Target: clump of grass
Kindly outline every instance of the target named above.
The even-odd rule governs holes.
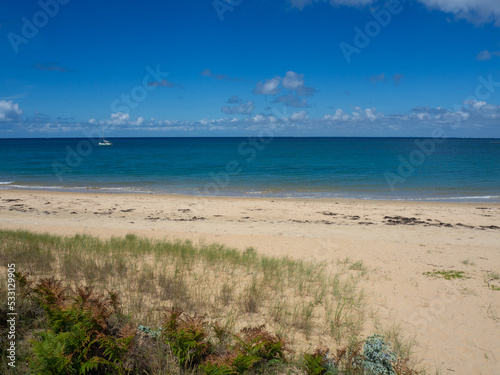
[[[500,279],[500,274],[497,272],[490,271],[486,273],[486,275],[485,282],[490,289],[496,291],[500,291],[500,284],[498,285],[496,285]]]
[[[218,298],[220,302],[225,307],[229,305],[232,302],[233,298],[234,289],[227,283],[224,283],[221,288],[219,293]]]
[[[251,279],[251,282],[246,285],[242,291],[240,297],[240,303],[242,312],[247,313],[257,313],[262,303],[264,288],[263,281],[254,275]]]
[[[469,279],[470,277],[466,275],[467,274],[463,271],[447,270],[449,271],[441,270],[440,271],[424,272],[423,275],[436,278],[443,278],[447,280],[458,279]]]
[[[313,328],[313,316],[315,305],[311,302],[307,303],[309,304],[304,304],[296,306],[295,307],[291,317],[291,325],[296,328],[300,329],[308,338]]]
[[[349,266],[349,270],[364,271],[366,270],[366,268],[363,263],[362,261],[356,261]]]
[[[500,273],[496,272],[488,272],[487,274],[487,278],[491,280],[500,280]]]
[[[467,265],[474,266],[475,264],[475,262],[470,260],[471,259],[464,259],[466,260],[462,260],[461,263],[465,265]]]

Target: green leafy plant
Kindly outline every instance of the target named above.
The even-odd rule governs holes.
[[[285,360],[285,351],[288,351],[285,341],[279,337],[273,335],[266,330],[264,325],[256,327],[247,327],[241,330],[239,335],[231,334],[217,324],[213,326],[216,337],[218,341],[225,344],[220,346],[209,356],[201,367],[205,374],[244,374],[253,368],[258,364],[270,363],[274,361],[280,362]],[[232,337],[234,344],[228,343],[228,337]]]
[[[281,337],[273,335],[267,331],[265,324],[257,327],[246,327],[241,330],[241,336],[236,336],[237,344],[242,352],[265,360],[280,359],[286,359],[285,354],[289,350],[286,346],[286,342]]]
[[[327,349],[318,348],[313,354],[305,353],[303,357],[303,366],[307,374],[308,375],[325,375],[334,374],[337,372],[333,372],[337,369],[331,367],[328,358],[328,354],[329,350]]]
[[[210,362],[200,367],[205,375],[232,375],[237,374],[232,368],[227,365],[221,365]]]
[[[359,363],[360,355],[360,344],[357,342],[350,347],[338,348],[334,354],[327,348],[321,347],[317,348],[313,353],[305,353],[303,356],[302,366],[308,375],[326,375],[349,374],[358,374],[362,370]]]
[[[203,316],[192,316],[185,314],[179,309],[169,309],[166,315],[166,320],[162,332],[166,344],[170,346],[179,363],[182,368],[192,368],[202,362],[210,353],[212,349],[212,345],[208,338],[206,331],[207,322]]]
[[[247,372],[259,358],[255,356],[253,356],[240,352],[232,347],[229,351],[222,354],[209,356],[205,362],[201,367],[205,374],[214,375],[239,374],[243,374]]]
[[[33,355],[30,361],[30,367],[33,374],[124,374],[130,372],[125,368],[125,359],[135,334],[131,327],[120,321],[117,295],[110,293],[106,296],[95,294],[91,287],[76,288],[76,292],[63,286],[60,281],[51,278],[41,280],[35,289],[40,303],[44,309],[48,318],[49,328],[37,334],[36,339],[32,340],[33,348]]]
[[[422,273],[425,275],[430,277],[443,278],[447,280],[456,279],[467,279],[469,278],[464,271],[458,271],[450,270],[448,271],[442,270],[438,271],[428,272]]]

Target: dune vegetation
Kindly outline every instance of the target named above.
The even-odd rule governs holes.
[[[242,374],[416,374],[411,365],[411,345],[400,340],[397,332],[388,333],[374,323],[377,319],[367,305],[365,294],[359,283],[371,272],[360,261],[354,262],[348,259],[331,264],[260,255],[252,248],[240,251],[217,244],[197,246],[189,242],[170,242],[146,239],[130,234],[123,238],[101,239],[84,235],[67,237],[21,231],[0,231],[0,258],[4,270],[7,264],[16,264],[16,368],[9,367],[7,331],[7,290],[4,281],[1,287],[1,372],[16,374]],[[369,326],[376,332],[366,332]]]

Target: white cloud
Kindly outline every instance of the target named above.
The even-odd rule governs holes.
[[[433,108],[427,106],[425,107],[417,107],[413,108],[413,112],[418,113],[427,113],[435,115],[443,114],[447,112],[448,112],[448,110],[441,107]]]
[[[489,50],[484,50],[478,54],[476,58],[480,61],[484,61],[491,60],[493,56],[491,55],[499,56],[500,58],[500,51],[494,51],[490,52]]]
[[[94,118],[88,119],[88,124],[96,126],[97,124],[109,126],[114,129],[118,128],[134,126],[144,126],[147,122],[143,117],[139,116],[132,119],[128,113],[119,112],[110,114],[110,119],[98,121]],[[147,123],[154,123],[153,119]]]
[[[484,106],[488,104],[484,101],[470,100],[468,100],[464,102],[464,104],[467,108],[475,111],[479,110]]]
[[[400,82],[404,77],[404,76],[405,75],[397,73],[399,74],[396,74],[392,77],[396,84],[397,86]]]
[[[289,95],[282,95],[276,98],[273,102],[276,103],[280,103],[290,107],[301,108],[305,108],[310,107],[308,103],[306,98],[301,98],[298,96],[291,93],[287,94]]]
[[[489,51],[487,50],[485,50],[481,52],[477,55],[477,60],[482,61],[486,61],[491,59],[491,55]]]
[[[361,6],[365,5],[370,4],[374,1],[372,0],[290,0],[291,5],[299,9],[303,9],[305,6],[310,5],[314,3],[321,2],[328,2],[330,5],[335,6],[341,5],[352,6]]]
[[[374,107],[373,108],[369,108],[365,109],[365,113],[367,118],[371,121],[373,121],[384,117],[384,115],[380,113],[378,113]]]
[[[0,101],[0,122],[6,122],[15,121],[19,120],[22,114],[22,110],[20,110],[19,105],[16,103],[11,102],[13,101],[7,101],[4,100]]]
[[[426,6],[430,9],[437,9],[446,13],[450,13],[459,19],[464,19],[474,24],[481,24],[493,22],[500,27],[500,8],[498,0],[417,0]],[[328,3],[333,6],[356,6],[356,7],[368,5],[377,2],[374,0],[289,0],[292,7],[302,9],[307,6],[318,3]]]
[[[168,79],[164,79],[160,81],[153,81],[148,83],[148,86],[157,87],[166,87],[171,88],[176,86],[176,84],[167,80]]]
[[[232,104],[241,103],[242,101],[243,100],[236,95],[232,95],[227,101],[227,103]]]
[[[352,114],[350,115],[346,113],[341,109],[337,109],[334,115],[330,114],[323,116],[323,120],[331,122],[334,121],[357,121],[355,122],[363,121],[367,121],[367,120],[371,122],[382,119],[385,117],[382,113],[376,111],[374,107],[370,108],[366,108],[365,110],[358,106],[354,106]]]
[[[280,83],[281,79],[279,76],[277,76],[271,79],[267,79],[265,83],[263,83],[259,81],[256,86],[254,90],[254,93],[260,95],[274,95],[280,92],[280,90],[278,87]]]
[[[234,77],[229,77],[228,75],[224,74],[216,74],[211,71],[211,69],[204,69],[201,73],[202,76],[214,78],[218,80],[238,81],[243,81],[243,79],[242,78]]]
[[[301,111],[299,112],[295,112],[290,116],[290,120],[293,121],[301,121],[306,120],[309,118],[306,111]]]
[[[449,123],[452,122],[456,122],[464,120],[466,120],[470,117],[470,113],[462,111],[460,111],[452,112],[450,111],[443,114],[440,114],[435,117],[435,120],[442,121]]]
[[[468,136],[478,135],[477,129],[483,128],[493,135],[498,134],[498,122],[500,118],[500,105],[490,104],[485,101],[469,100],[451,109],[440,107],[415,107],[412,112],[404,114],[382,114],[372,107],[364,108],[357,106],[351,106],[351,113],[338,108],[333,112],[317,118],[311,118],[308,112],[304,110],[276,115],[259,113],[253,116],[238,118],[231,116],[224,118],[211,119],[205,118],[200,121],[164,119],[153,119],[147,120],[142,117],[133,117],[124,113],[113,113],[110,118],[99,121],[92,119],[83,123],[58,119],[52,122],[47,116],[41,116],[22,119],[23,129],[33,134],[40,133],[59,133],[80,132],[84,130],[93,129],[98,125],[105,125],[106,131],[118,135],[120,131],[155,132],[162,134],[175,132],[181,134],[188,132],[195,134],[253,134],[257,130],[265,128],[282,130],[291,135],[298,131],[302,134],[329,134],[330,130],[337,134],[378,135],[392,135],[394,130],[420,136],[430,135],[433,129],[440,127],[450,136],[461,134]],[[15,122],[3,122],[0,131],[6,132],[18,126]],[[5,108],[5,102],[0,102],[0,108]],[[13,107],[13,103],[8,104]]]
[[[434,108],[426,107],[417,107],[413,109],[413,113],[404,120],[416,120],[423,122],[431,123],[435,125],[460,127],[464,121],[468,121],[471,123],[481,123],[490,119],[496,118],[496,114],[500,115],[500,106],[490,105],[483,101],[470,100],[463,103],[463,107],[453,110],[449,110],[441,107]]]
[[[308,87],[304,85],[304,74],[299,74],[292,71],[288,71],[282,81],[282,86],[286,89],[292,91],[296,91],[297,95],[302,96],[311,96],[317,91],[312,87]]]
[[[469,100],[464,103],[464,108],[462,112],[465,111],[473,118],[478,119],[487,119],[491,120],[500,118],[500,105],[489,104],[485,101]]]
[[[266,119],[263,115],[259,114],[255,115],[257,116],[252,117],[252,120],[255,122],[264,122]]]
[[[418,119],[422,121],[423,120],[431,120],[431,116],[427,113],[417,113],[416,115]]]
[[[222,106],[221,111],[227,114],[250,114],[255,109],[255,105],[252,101],[248,101],[235,106]]]
[[[107,124],[112,125],[121,125],[126,124],[130,122],[130,115],[126,113],[118,112],[116,113],[112,113],[111,116],[111,120],[106,121]]]
[[[289,90],[296,90],[300,88],[304,85],[304,76],[303,74],[299,74],[292,71],[288,71],[282,81],[282,83],[283,87]]]
[[[437,9],[447,13],[451,13],[460,19],[464,19],[475,24],[482,24],[494,21],[496,26],[500,26],[500,8],[498,0],[418,0],[431,9]]]
[[[375,85],[379,82],[384,82],[386,80],[385,75],[386,74],[382,73],[381,74],[370,77],[370,81]]]
[[[350,119],[353,121],[359,121],[363,119],[360,113],[358,112],[354,112],[353,111],[352,116]]]
[[[295,72],[291,71],[287,71],[284,78],[277,76],[271,79],[267,79],[265,83],[258,82],[254,90],[254,94],[265,95],[273,95],[277,94],[282,90],[279,86],[281,82],[281,87],[289,91],[294,91],[296,96],[312,96],[316,91],[316,89],[312,87],[308,87],[304,85],[304,74],[299,74]]]
[[[328,114],[323,117],[324,120],[333,121],[338,121],[340,120],[345,121],[349,119],[350,117],[350,116],[344,113],[342,109],[337,109],[334,115]]]

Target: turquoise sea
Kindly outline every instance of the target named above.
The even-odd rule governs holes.
[[[112,147],[97,146],[98,139],[0,139],[0,189],[38,189],[95,192],[125,192],[267,197],[346,198],[408,200],[476,201],[500,202],[500,139],[334,138],[111,138]]]

